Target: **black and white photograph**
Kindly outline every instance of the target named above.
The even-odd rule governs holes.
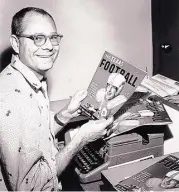
[[[23,0],[0,0],[0,7],[0,191],[100,191],[117,190],[114,186],[155,163],[159,159],[170,155],[178,157],[179,153],[178,143],[179,139],[179,43],[179,0]],[[167,173],[157,190],[168,182],[168,177],[172,176],[172,184],[177,190],[179,179],[178,175],[179,168],[175,167],[176,173],[172,172]],[[140,191],[151,191],[150,187],[155,181],[151,180],[146,183],[147,188],[140,188]]]

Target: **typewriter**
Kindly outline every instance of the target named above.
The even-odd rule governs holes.
[[[148,134],[144,137],[136,133],[130,133],[128,134],[120,135],[112,138],[107,141],[100,139],[91,143],[87,145],[76,155],[75,159],[75,171],[79,177],[80,183],[88,183],[96,181],[101,180],[101,171],[107,169],[112,166],[132,162],[138,160],[143,160],[156,157],[163,155],[163,133],[152,134]]]

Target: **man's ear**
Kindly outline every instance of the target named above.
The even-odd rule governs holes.
[[[14,51],[18,54],[19,52],[19,40],[15,35],[11,35],[10,40],[11,45]]]

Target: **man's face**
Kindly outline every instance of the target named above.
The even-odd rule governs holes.
[[[59,51],[59,45],[55,46],[52,45],[49,38],[47,38],[47,40],[45,44],[39,47],[35,45],[33,40],[28,38],[20,37],[19,40],[19,57],[21,61],[35,72],[39,74],[43,74],[48,70],[53,67],[53,63],[54,63],[58,55]],[[51,18],[47,16],[43,16],[38,14],[32,13],[33,14],[26,15],[24,19],[23,18],[23,23],[24,29],[21,35],[25,34],[26,35],[43,34],[47,36],[52,35],[57,33],[57,31],[54,23],[51,19]]]
[[[107,100],[111,100],[112,99],[118,95],[119,95],[122,89],[123,89],[124,83],[119,86],[121,87],[117,87],[108,83],[106,89],[106,95],[105,96]]]
[[[117,91],[117,87],[114,86],[110,84],[107,84],[106,91],[106,99],[109,100],[113,99],[114,98]]]

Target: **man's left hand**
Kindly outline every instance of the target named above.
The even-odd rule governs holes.
[[[63,109],[56,114],[57,117],[60,122],[65,125],[66,124],[73,118],[79,116],[81,112],[80,107],[81,103],[87,95],[87,91],[85,90],[80,91],[76,92],[76,93],[71,99],[68,105]]]
[[[76,92],[74,96],[72,97],[70,102],[68,106],[67,105],[66,114],[68,114],[71,118],[75,117],[79,116],[79,115],[81,112],[80,108],[79,110],[82,101],[86,98],[87,94],[87,91],[85,90],[80,91]]]
[[[81,103],[87,95],[87,91],[86,90],[83,90],[76,92],[72,98],[71,99],[67,107],[65,107],[62,111],[58,113],[58,115],[60,118],[61,119],[63,118],[64,120],[62,121],[67,121],[67,122],[72,118],[79,116],[81,112],[80,107]]]

